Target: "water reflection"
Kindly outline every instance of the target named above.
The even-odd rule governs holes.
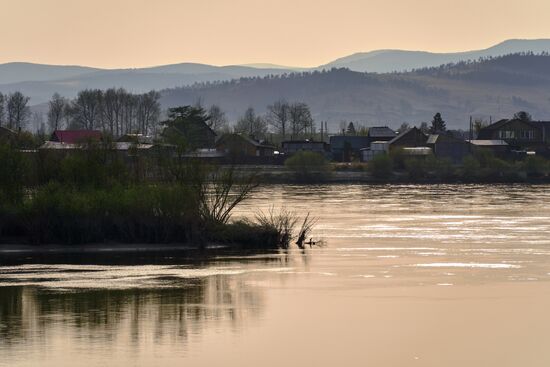
[[[248,283],[246,279],[220,275],[190,280],[184,285],[177,288],[157,289],[105,289],[70,291],[61,291],[29,286],[21,287],[0,287],[0,350],[15,343],[31,343],[37,345],[47,342],[48,337],[62,330],[79,338],[79,342],[98,342],[101,338],[101,343],[108,344],[126,340],[132,345],[138,346],[140,340],[150,340],[155,343],[169,342],[177,344],[185,343],[190,335],[199,334],[201,330],[221,322],[238,331],[244,319],[253,319],[259,317],[263,309],[263,294],[259,289]]]
[[[279,366],[283,365],[406,366],[415,365],[460,367],[468,365],[501,366],[548,366],[550,361],[547,311],[550,301],[547,290],[550,279],[550,186],[417,185],[384,186],[335,185],[331,186],[264,186],[250,201],[239,207],[236,216],[252,216],[257,210],[284,207],[302,214],[309,211],[319,219],[314,234],[327,240],[329,247],[303,251],[239,254],[216,251],[207,253],[158,251],[137,253],[50,253],[0,253],[0,366],[174,366],[178,365]]]

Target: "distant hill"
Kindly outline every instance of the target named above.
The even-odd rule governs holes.
[[[38,64],[22,62],[14,62],[12,63],[0,64],[0,84],[6,84],[23,82],[28,81],[49,81],[74,77],[80,75],[100,70],[96,68],[77,66],[49,65]]]
[[[262,77],[270,75],[282,75],[295,72],[320,70],[334,68],[347,68],[353,71],[383,73],[416,69],[469,60],[476,60],[482,57],[492,57],[519,52],[550,52],[550,40],[510,40],[484,50],[456,53],[441,54],[417,51],[389,50],[382,50],[348,56],[316,68],[304,68],[288,67],[271,64],[259,64],[224,66],[217,66],[194,63],[184,63],[144,68],[111,70],[79,66],[46,65],[27,63],[16,63],[0,64],[0,92],[7,93],[18,90],[31,97],[31,104],[40,104],[46,102],[55,91],[67,97],[74,97],[78,91],[87,88],[98,88],[123,87],[134,92],[143,92],[153,89],[161,89],[187,86],[197,83],[224,81],[246,77]]]
[[[292,70],[250,67],[242,66],[215,66],[200,64],[186,63],[137,69],[116,69],[112,70],[81,67],[71,67],[29,64],[25,63],[0,65],[0,92],[7,93],[18,90],[31,97],[31,104],[39,104],[48,101],[52,94],[57,92],[66,97],[74,97],[80,90],[88,88],[106,89],[112,87],[122,87],[137,93],[145,92],[154,89],[162,89],[195,84],[205,82],[224,81],[244,77],[275,75],[293,72]]]
[[[325,69],[334,67],[339,68],[348,68],[353,71],[368,72],[385,73],[397,71],[408,71],[419,68],[438,66],[444,64],[470,60],[478,60],[479,58],[494,57],[523,52],[532,52],[537,53],[550,52],[550,39],[541,39],[539,40],[508,40],[489,48],[475,51],[451,53],[435,53],[420,51],[390,50],[381,50],[363,53],[358,53],[338,59],[325,65],[320,66],[319,69]]]
[[[232,120],[236,120],[248,107],[253,107],[260,113],[265,112],[267,105],[280,98],[290,101],[301,101],[310,105],[316,121],[327,120],[333,132],[342,120],[350,120],[371,125],[387,125],[398,127],[402,122],[417,123],[430,120],[436,112],[441,112],[449,127],[467,129],[469,115],[489,119],[507,117],[520,110],[528,110],[535,118],[550,119],[550,56],[516,54],[474,62],[462,62],[455,64],[423,69],[411,72],[380,74],[355,72],[347,69],[337,69],[262,78],[244,78],[232,81],[166,90],[162,92],[162,104],[167,107],[191,103],[200,98],[205,104],[219,104]]]

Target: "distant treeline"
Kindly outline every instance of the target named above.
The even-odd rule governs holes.
[[[412,74],[442,76],[454,76],[461,75],[452,71],[458,69],[463,71],[470,70],[474,70],[480,67],[487,67],[496,65],[502,67],[525,66],[526,59],[529,67],[534,66],[545,71],[550,71],[550,53],[546,52],[537,53],[529,52],[521,52],[495,57],[492,56],[480,58],[476,60],[467,60],[454,63],[449,63],[434,67],[429,67],[413,69],[409,72],[375,73],[353,71],[347,68],[334,68],[310,71],[284,73],[280,74],[273,74],[265,76],[245,77],[232,80],[196,83],[192,85],[168,89],[167,91],[206,89],[214,87],[243,85],[248,83],[266,81],[301,79],[311,77],[323,79],[331,79],[335,82],[358,83],[370,83],[377,84],[387,80],[396,80],[396,76],[406,76]]]
[[[51,131],[62,129],[96,129],[108,132],[113,136],[117,136],[132,132],[136,133],[149,134],[157,129],[161,113],[161,107],[159,101],[160,96],[158,92],[152,91],[142,94],[133,94],[122,88],[112,88],[104,91],[97,89],[87,89],[79,92],[76,98],[71,100],[61,96],[56,92],[48,103],[47,126],[36,126],[40,129]],[[5,96],[0,93],[0,126],[5,126],[11,129],[17,130],[25,128],[30,121],[31,116],[30,109],[28,105],[29,97],[25,96],[19,91]]]

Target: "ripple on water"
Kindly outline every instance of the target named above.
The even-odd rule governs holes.
[[[494,269],[518,269],[522,267],[516,264],[496,263],[464,263],[456,262],[454,263],[450,262],[448,263],[431,263],[417,264],[411,265],[415,267],[426,268],[471,268]]]

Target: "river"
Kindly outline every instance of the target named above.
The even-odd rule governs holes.
[[[323,240],[324,247],[250,255],[223,253],[210,260],[190,262],[174,253],[156,257],[143,252],[134,263],[131,258],[111,265],[81,254],[78,261],[42,261],[29,254],[0,253],[0,347],[0,366],[241,366],[497,366],[550,366],[550,186],[504,185],[367,186],[355,185],[303,186],[264,186],[236,210],[235,217],[252,217],[259,210],[286,208],[302,216],[309,211],[317,220],[312,237]]]

